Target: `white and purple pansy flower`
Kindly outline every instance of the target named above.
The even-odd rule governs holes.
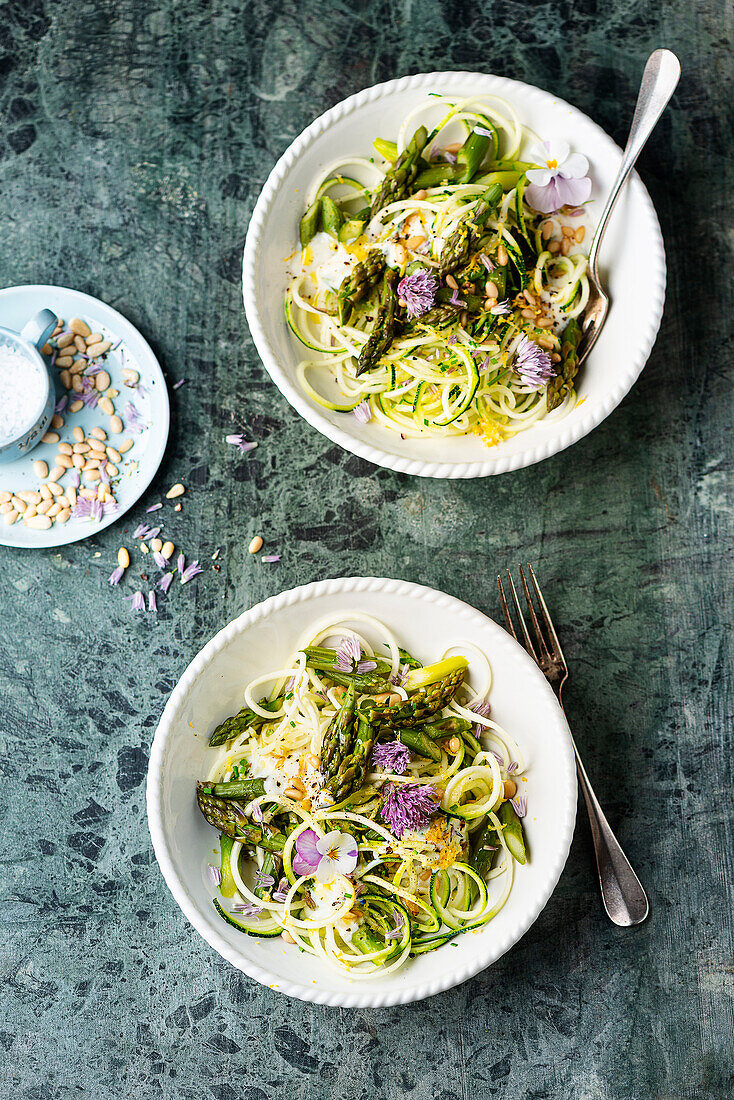
[[[534,147],[528,156],[540,167],[527,171],[528,185],[525,191],[525,197],[530,206],[542,213],[551,213],[566,205],[577,206],[587,201],[591,192],[592,184],[588,174],[589,163],[586,157],[578,153],[571,153],[568,143],[561,141],[545,141]]]
[[[293,869],[300,876],[315,876],[318,881],[324,884],[330,883],[338,875],[349,875],[356,867],[358,856],[357,846],[354,836],[334,829],[321,838],[314,830],[306,829],[296,839],[296,854],[293,859]]]

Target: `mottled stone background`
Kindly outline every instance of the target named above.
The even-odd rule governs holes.
[[[176,539],[208,562],[206,572],[157,617],[137,615],[104,584],[128,521],[59,553],[0,550],[0,736],[1,890],[0,1085],[3,1097],[189,1097],[198,1100],[568,1098],[572,1100],[704,1100],[732,1095],[732,981],[730,684],[731,403],[732,7],[723,0],[491,2],[313,0],[309,3],[221,0],[0,0],[0,285],[54,281],[95,294],[124,312],[153,344],[170,379],[188,378],[173,396],[173,430],[162,472],[132,520],[175,479],[189,486]],[[261,987],[224,963],[186,923],[157,872],[145,821],[144,782],[151,735],[172,686],[202,642],[245,607],[294,584],[341,574],[393,575],[432,584],[496,615],[495,573],[517,559],[536,561],[573,668],[567,710],[601,800],[651,895],[652,917],[636,931],[612,928],[599,903],[587,820],[582,810],[568,866],[546,911],[518,946],[490,970],[439,998],[397,1010],[345,1012],[303,1005]],[[684,65],[680,88],[639,165],[659,213],[669,256],[669,291],[661,334],[641,381],[606,423],[564,455],[502,478],[471,482],[420,481],[372,467],[334,447],[293,414],[264,373],[245,327],[239,282],[242,241],[256,196],[277,156],[313,117],[343,97],[378,80],[434,68],[476,68],[533,82],[571,100],[623,143],[645,57],[659,44],[676,49]],[[247,543],[260,530],[283,561],[267,567],[247,554]],[[240,458],[222,437],[243,423],[261,445]],[[222,546],[221,572],[208,560]]]

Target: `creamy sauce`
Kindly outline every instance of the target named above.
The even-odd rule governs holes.
[[[13,344],[0,344],[0,444],[15,440],[31,427],[41,412],[47,391],[47,380],[42,366]]]

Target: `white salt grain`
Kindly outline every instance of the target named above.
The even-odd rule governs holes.
[[[32,426],[35,420],[41,413],[46,392],[46,376],[41,366],[12,344],[0,344],[0,444],[16,439]]]

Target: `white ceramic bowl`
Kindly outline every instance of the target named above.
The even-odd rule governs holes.
[[[317,430],[349,451],[379,465],[420,476],[467,478],[498,474],[533,464],[571,445],[592,430],[619,404],[639,375],[652,349],[663,312],[666,271],[662,236],[654,208],[642,183],[635,174],[621,197],[605,239],[600,261],[613,302],[604,329],[579,377],[580,402],[569,416],[555,424],[540,423],[490,449],[475,436],[434,439],[406,439],[374,422],[362,426],[351,414],[339,414],[319,407],[305,395],[296,381],[295,368],[306,352],[284,324],[283,297],[288,281],[284,260],[296,247],[305,193],[318,172],[337,157],[355,154],[369,157],[374,137],[395,138],[400,121],[431,92],[458,97],[488,94],[499,95],[514,105],[524,123],[545,139],[566,139],[573,149],[589,157],[593,183],[591,217],[599,213],[617,173],[622,153],[609,137],[584,114],[551,94],[520,82],[479,73],[447,72],[412,76],[380,84],[349,97],[316,119],[289,147],[270,173],[253,213],[244,249],[243,288],[247,319],[257,349],[270,376],[292,406]]]
[[[149,825],[156,856],[167,884],[186,917],[213,948],[244,973],[281,992],[312,1002],[346,1007],[383,1006],[419,1000],[452,987],[481,971],[508,950],[536,920],[556,885],[568,855],[576,814],[576,775],[569,731],[563,713],[542,674],[525,652],[504,630],[465,603],[425,587],[395,580],[350,577],[305,585],[269,599],[237,618],[215,636],[192,661],[170,697],[155,734],[148,773],[147,800]],[[364,611],[388,623],[407,647],[430,659],[452,643],[473,642],[489,657],[495,678],[490,697],[494,716],[520,743],[528,758],[528,817],[524,820],[532,859],[518,871],[508,902],[488,927],[410,962],[393,975],[355,982],[277,939],[254,939],[225,924],[213,908],[214,889],[205,880],[205,870],[217,847],[216,836],[195,806],[195,780],[205,774],[208,736],[217,723],[241,707],[245,681],[283,664],[303,632],[320,619],[350,610]]]

